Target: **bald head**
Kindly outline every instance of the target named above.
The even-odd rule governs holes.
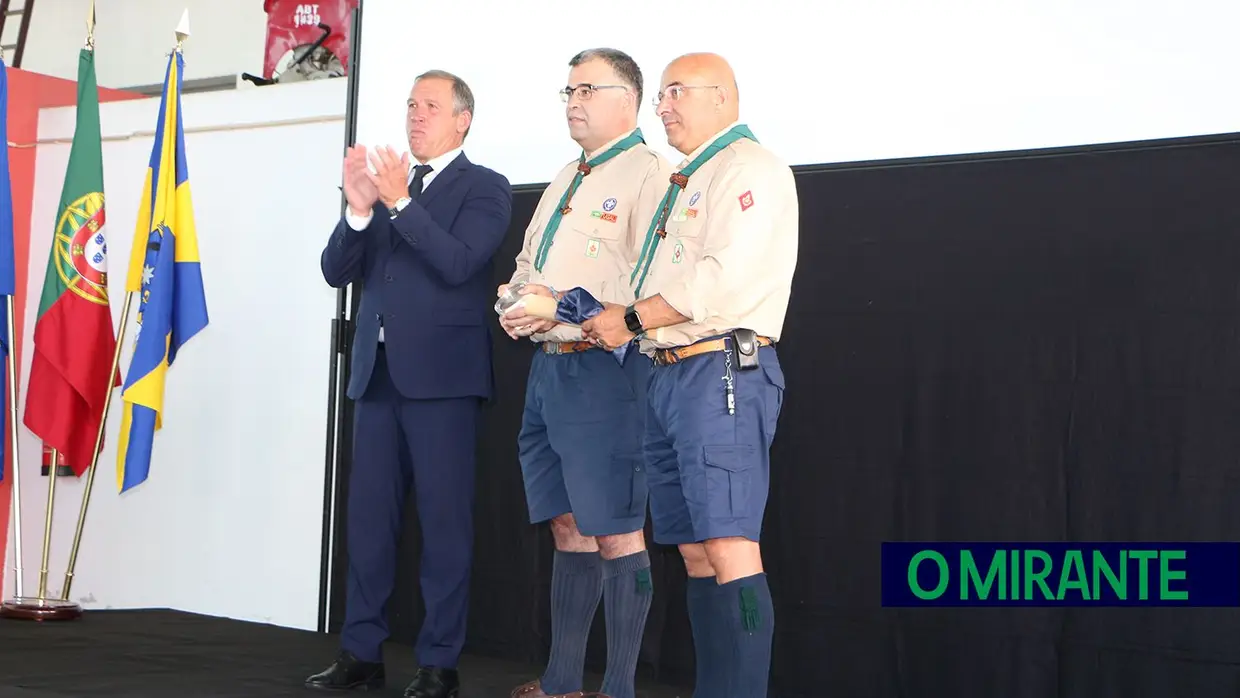
[[[730,98],[727,103],[735,113],[737,88],[734,71],[726,59],[715,53],[690,53],[675,59],[665,71],[665,77],[673,72],[698,81],[702,84],[718,85],[725,90]]]
[[[663,122],[670,145],[688,156],[713,135],[739,119],[738,89],[733,69],[723,57],[712,53],[692,53],[681,56],[670,63],[664,71],[661,79],[657,112]]]

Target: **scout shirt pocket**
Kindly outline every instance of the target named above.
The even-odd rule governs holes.
[[[678,265],[695,262],[699,257],[705,243],[706,221],[705,211],[698,205],[691,206],[684,204],[678,204],[669,217],[667,225],[667,238],[663,243],[668,249],[660,251],[660,256],[666,255],[671,264]]]
[[[687,196],[683,193],[678,197],[669,216],[666,227],[669,237],[694,238],[701,237],[706,219],[705,202],[701,191],[696,191],[692,194]]]
[[[572,245],[577,254],[582,254],[587,259],[597,259],[615,255],[623,238],[625,222],[614,215],[595,211],[599,216],[573,222],[571,228],[574,238]]]

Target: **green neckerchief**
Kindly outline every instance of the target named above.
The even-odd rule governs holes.
[[[758,142],[756,138],[746,125],[737,125],[718,138],[683,169],[670,176],[671,184],[661,202],[659,212],[651,222],[638,262],[631,275],[631,282],[637,281],[636,291],[636,299],[641,299],[642,287],[660,241],[666,237],[666,224],[680,192],[686,188],[690,177],[717,153],[736,141],[745,138]]]
[[[587,161],[584,152],[580,156],[577,171],[548,222],[535,257],[534,266],[541,273],[552,245],[554,237],[563,217],[572,211],[570,204],[573,195],[582,182],[583,178],[591,172],[592,168],[597,167],[640,143],[645,143],[642,131],[638,129],[600,154]]]

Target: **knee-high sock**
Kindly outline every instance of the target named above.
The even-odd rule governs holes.
[[[603,560],[604,596],[608,646],[608,659],[601,692],[613,698],[635,698],[635,671],[653,592],[648,551],[643,550],[614,560]]]
[[[687,581],[687,607],[690,620],[695,651],[696,675],[693,698],[720,698],[724,695],[726,680],[724,673],[731,658],[731,646],[725,621],[720,612],[716,597],[721,593],[715,577],[689,577]]]
[[[721,615],[731,647],[727,690],[719,695],[726,698],[766,698],[768,690],[774,626],[773,606],[766,574],[759,574],[739,579],[719,586],[717,613]]]
[[[549,661],[541,681],[542,690],[550,695],[582,690],[585,655],[588,636],[602,592],[601,559],[598,552],[566,552],[557,550],[554,555],[551,597],[552,643]]]

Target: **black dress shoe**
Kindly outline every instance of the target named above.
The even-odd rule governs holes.
[[[330,667],[322,672],[308,677],[305,682],[305,687],[322,690],[367,690],[383,688],[385,684],[385,671],[383,663],[364,662],[348,651],[342,651]]]
[[[459,698],[459,678],[457,670],[428,667],[421,667],[418,671],[414,679],[404,692],[404,698]]]

